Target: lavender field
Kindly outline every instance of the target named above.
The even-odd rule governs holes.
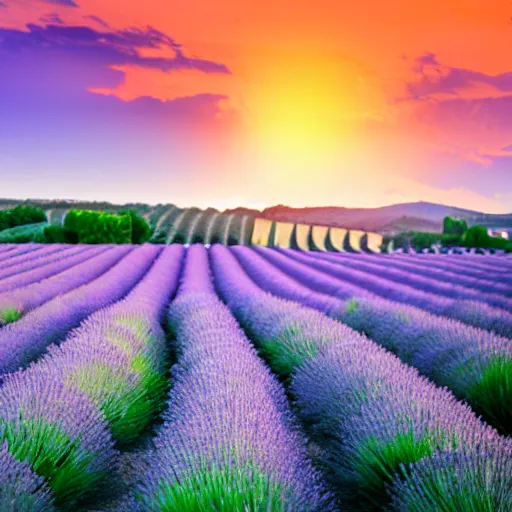
[[[95,512],[191,511],[196,512],[313,512],[346,511],[445,512],[511,512],[512,500],[512,259],[502,256],[392,255],[304,252],[283,248],[212,245],[37,245],[0,245],[0,512],[90,511]]]

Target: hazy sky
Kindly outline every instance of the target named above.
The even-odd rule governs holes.
[[[0,197],[60,197],[224,207],[243,205],[259,207],[280,203],[297,206],[312,205],[375,206],[397,202],[426,200],[492,212],[512,212],[512,2],[508,0],[402,0],[341,2],[337,0],[207,0],[1,0],[0,5]]]

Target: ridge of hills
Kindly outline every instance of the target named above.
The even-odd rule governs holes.
[[[229,215],[257,217],[275,221],[336,227],[386,234],[391,234],[403,231],[418,231],[441,232],[443,218],[448,215],[466,219],[469,225],[480,224],[495,228],[512,227],[512,214],[491,214],[472,210],[426,202],[414,202],[397,204],[375,208],[352,208],[331,206],[296,208],[283,205],[278,205],[260,210],[242,207],[222,211],[208,207],[207,212]],[[160,212],[177,208],[173,203],[153,205],[142,203],[117,204],[104,201],[59,200],[46,200],[30,199],[26,200],[0,199],[0,208],[6,208],[20,204],[30,204],[41,207],[45,210],[66,210],[72,208],[80,208],[107,211],[114,211],[124,208],[133,208],[149,218],[154,218]],[[190,208],[179,208],[184,211]]]

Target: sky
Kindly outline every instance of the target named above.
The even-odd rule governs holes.
[[[66,198],[125,202],[172,203],[182,206],[229,208],[241,205],[258,208],[274,205],[371,207],[422,200],[496,213],[512,212],[512,0],[404,0],[341,2],[337,0],[296,1],[186,0],[0,0],[0,198]]]

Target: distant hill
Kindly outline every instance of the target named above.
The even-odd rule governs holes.
[[[443,218],[448,215],[467,219],[469,225],[480,224],[507,227],[512,226],[512,214],[487,214],[472,210],[425,202],[398,204],[376,208],[315,207],[301,208],[293,208],[282,205],[267,208],[260,212],[253,210],[237,208],[237,212],[259,216],[270,220],[306,224],[321,225],[377,232],[384,234],[410,230],[415,231],[422,231],[441,232]]]
[[[41,207],[46,210],[50,222],[58,223],[68,209],[77,208],[106,211],[117,211],[123,208],[134,208],[149,220],[151,224],[160,234],[160,240],[171,240],[173,236],[190,240],[194,239],[194,233],[188,229],[188,223],[193,223],[194,228],[204,232],[209,229],[208,234],[214,240],[220,239],[225,240],[229,239],[231,232],[236,231],[233,241],[241,238],[248,239],[255,218],[292,223],[335,227],[384,234],[393,234],[405,231],[417,231],[442,232],[442,219],[448,215],[466,219],[469,225],[480,224],[497,228],[512,228],[512,214],[486,214],[481,212],[425,202],[405,203],[376,208],[319,207],[295,208],[279,205],[261,210],[240,207],[220,212],[213,208],[202,210],[195,208],[180,208],[172,204],[147,205],[143,203],[115,204],[103,201],[99,202],[64,200],[26,200],[0,199],[0,209],[22,204],[30,204]],[[209,226],[210,216],[215,222],[215,226]]]

